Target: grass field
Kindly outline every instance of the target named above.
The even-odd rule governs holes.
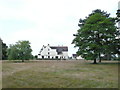
[[[22,63],[18,63],[7,61],[3,61],[2,64],[2,87],[5,88],[118,88],[118,66],[117,62],[113,61],[107,62],[109,61],[104,61],[100,64],[91,64],[91,61],[54,61],[56,60],[52,61],[49,60],[45,61],[31,61]]]

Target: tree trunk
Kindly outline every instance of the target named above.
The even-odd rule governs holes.
[[[111,60],[111,53],[107,53],[107,60]]]
[[[95,58],[93,64],[97,64],[96,60]]]
[[[99,52],[99,62],[101,62],[101,57]]]
[[[24,62],[24,60],[21,61]]]
[[[101,57],[99,60],[100,64],[101,62]]]

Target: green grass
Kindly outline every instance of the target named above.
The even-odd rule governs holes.
[[[48,61],[31,61],[23,63],[16,63],[8,61],[3,62],[2,67],[3,74],[2,75],[2,81],[3,88],[118,88],[118,65],[116,62],[112,61],[109,62],[103,61],[103,63],[99,64],[92,64],[88,61],[52,61],[46,60]]]

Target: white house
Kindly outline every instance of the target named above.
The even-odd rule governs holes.
[[[66,46],[50,46],[49,44],[46,46],[43,45],[43,46],[40,51],[38,55],[38,59],[68,59],[68,47]]]

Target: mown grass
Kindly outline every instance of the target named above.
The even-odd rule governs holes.
[[[104,62],[100,64],[92,64],[88,61],[51,61],[47,60],[49,61],[31,61],[24,63],[5,62],[3,62],[2,67],[3,74],[2,75],[2,81],[3,88],[118,88],[118,64],[115,62]]]

